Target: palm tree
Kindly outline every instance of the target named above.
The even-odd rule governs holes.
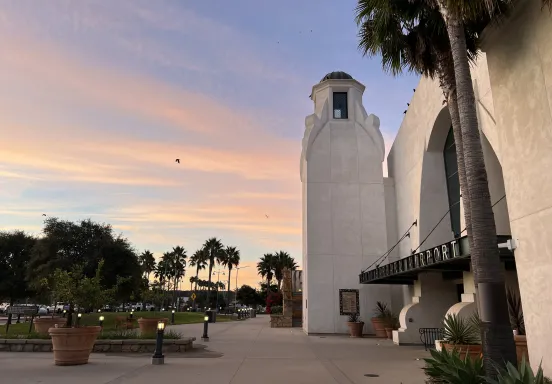
[[[263,255],[263,256],[257,264],[257,269],[258,273],[262,278],[266,277],[267,281],[267,292],[270,291],[271,281],[274,275],[274,255],[268,253]]]
[[[212,287],[211,285],[212,273],[215,263],[220,263],[224,256],[223,247],[222,242],[218,239],[213,237],[213,238],[208,239],[205,243],[203,247],[206,252],[209,263],[208,298],[208,303],[211,298],[211,293]]]
[[[273,268],[274,276],[277,281],[278,291],[281,292],[281,285],[283,278],[283,272],[285,268],[292,270],[297,269],[297,264],[293,258],[287,252],[281,251],[277,251],[273,256]]]
[[[204,248],[201,248],[194,253],[190,259],[190,266],[196,266],[195,285],[194,291],[198,291],[197,290],[199,279],[198,275],[199,275],[200,270],[205,269],[207,264],[207,253]],[[193,305],[195,309],[196,302],[197,301],[193,300]]]
[[[148,250],[145,250],[139,257],[139,261],[145,278],[149,281],[150,275],[155,269],[156,264],[154,254]]]
[[[173,271],[174,286],[173,289],[173,303],[176,304],[176,292],[181,278],[185,276],[187,252],[184,248],[180,246],[173,247],[171,254],[171,267]]]
[[[487,306],[491,303],[498,303],[492,318],[504,320],[497,322],[483,316],[484,325],[482,335],[486,372],[494,376],[495,371],[491,362],[515,361],[515,349],[508,321],[503,271],[496,244],[496,232],[476,116],[469,61],[474,56],[478,35],[489,21],[490,13],[473,8],[470,16],[450,2],[444,0],[437,4],[432,0],[395,1],[360,0],[357,9],[357,21],[361,26],[361,48],[365,54],[382,53],[384,68],[396,73],[406,67],[431,76],[437,72],[449,106],[457,149],[459,174],[471,252],[472,268],[477,287],[482,283],[485,287],[478,295],[480,305]],[[494,10],[504,6],[505,2],[494,1]],[[444,18],[435,17],[438,11]],[[468,1],[457,4],[469,5]]]
[[[230,297],[231,272],[233,268],[238,266],[240,262],[240,251],[235,247],[227,246],[224,252],[224,256],[221,262],[223,266],[228,267],[228,275],[227,298],[227,305],[229,305]]]
[[[197,278],[196,276],[192,276],[189,278],[190,284],[190,291],[193,291],[193,285],[195,282],[197,286]]]

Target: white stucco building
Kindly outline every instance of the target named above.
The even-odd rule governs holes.
[[[401,328],[394,336],[396,344],[419,343],[419,328],[439,327],[447,311],[467,315],[474,310],[475,293],[466,238],[450,117],[437,81],[421,78],[387,159],[388,177],[382,177],[381,166],[383,145],[377,117],[366,116],[361,101],[362,85],[343,74],[331,76],[313,88],[314,114],[307,118],[301,165],[301,178],[303,185],[303,301],[303,328],[307,333],[346,332],[345,317],[339,315],[339,289],[360,289],[360,314],[368,323],[376,300],[386,301],[400,314]],[[519,3],[504,24],[485,31],[481,55],[472,73],[484,153],[497,230],[497,244],[513,237],[518,242],[515,251],[502,250],[507,287],[521,294],[531,364],[538,365],[541,360],[546,373],[552,372],[552,301],[550,297],[552,268],[552,89],[552,16],[547,9],[542,10],[540,0],[529,0]],[[347,111],[336,118],[336,93],[347,92]],[[397,246],[377,268],[371,263],[398,242]]]

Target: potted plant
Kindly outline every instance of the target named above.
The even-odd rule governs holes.
[[[169,322],[169,318],[151,317],[140,317],[137,321],[141,334],[151,334],[157,332],[157,324],[162,321],[166,326]],[[164,290],[158,287],[154,286],[150,289],[149,289],[143,293],[144,299],[145,301],[150,302],[156,304],[156,308],[161,308],[161,303],[165,295]]]
[[[446,316],[443,323],[444,327],[442,347],[449,352],[456,351],[459,353],[461,359],[465,359],[467,355],[471,358],[477,358],[481,356],[482,350],[480,336],[479,322],[481,322],[476,312],[470,319],[466,319],[450,314]]]
[[[388,339],[392,339],[393,337],[392,332],[393,334],[393,330],[398,330],[400,327],[399,316],[389,311],[386,320],[387,321],[385,329],[386,334]]]
[[[510,322],[513,330],[518,363],[520,363],[525,355],[525,359],[529,360],[526,335],[525,330],[523,309],[520,296],[516,294],[513,290],[509,289],[507,291],[507,298]]]
[[[350,336],[351,337],[358,338],[362,338],[363,334],[364,322],[362,322],[358,313],[352,313],[348,315],[348,320],[347,324],[349,328]]]
[[[384,338],[388,337],[385,329],[388,325],[389,314],[390,312],[386,303],[378,301],[374,310],[374,317],[370,318],[375,332],[376,337]]]
[[[97,326],[83,326],[73,323],[73,310],[76,304],[82,309],[98,308],[112,296],[114,289],[106,290],[101,285],[100,273],[104,262],[100,262],[93,277],[87,277],[83,272],[83,266],[77,265],[70,271],[58,269],[54,271],[52,283],[52,291],[57,300],[69,303],[69,308],[65,325],[50,328],[49,332],[52,340],[55,365],[78,365],[87,364],[95,341],[102,327]]]

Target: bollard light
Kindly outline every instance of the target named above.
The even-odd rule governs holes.
[[[175,322],[175,311],[173,308],[171,315],[171,324],[173,324],[174,326]]]
[[[65,319],[67,312],[64,308],[63,312],[63,316]]]
[[[97,312],[100,313],[101,313],[101,309],[98,309]]]
[[[134,319],[133,318],[134,311],[132,309],[130,312],[130,317],[129,315],[130,319]]]
[[[152,364],[155,365],[160,365],[164,364],[164,356],[162,352],[163,344],[163,337],[164,335],[165,323],[161,321],[157,323],[157,327],[156,348],[152,358]]]
[[[204,332],[202,338],[203,341],[209,341],[208,331],[208,327],[209,317],[210,316],[206,315],[204,317]]]
[[[80,324],[80,322],[82,315],[83,314],[79,313],[77,315],[77,319],[76,326],[78,327]]]
[[[99,316],[99,326],[103,328],[103,323],[105,318],[103,317],[105,316]]]

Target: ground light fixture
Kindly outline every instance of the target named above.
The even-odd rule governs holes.
[[[134,311],[132,309],[130,312],[130,317],[129,315],[130,319],[134,319],[133,318]]]
[[[157,326],[156,349],[152,357],[152,365],[160,365],[164,364],[164,357],[162,349],[163,349],[163,341],[165,325],[163,321],[159,321],[157,325]]]
[[[104,320],[105,319],[103,315],[101,316],[99,316],[99,326],[103,328],[103,324]]]
[[[204,332],[202,338],[203,341],[209,341],[208,330],[209,315],[205,314],[204,319]]]
[[[78,313],[77,316],[76,326],[78,327],[80,325],[80,321],[82,317],[82,313]]]
[[[63,312],[63,316],[65,319],[67,312],[64,308]]]
[[[171,324],[173,324],[174,326],[175,322],[175,311],[173,308],[171,315]]]

